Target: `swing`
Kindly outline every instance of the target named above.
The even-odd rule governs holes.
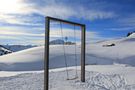
[[[86,31],[86,27],[85,24],[82,24],[70,21],[60,19],[47,16],[45,20],[46,20],[45,23],[45,29],[46,27],[45,32],[45,57],[44,59],[45,63],[44,61],[45,67],[44,72],[45,72],[44,76],[45,78],[45,82],[44,80],[45,84],[44,82],[45,86],[45,90],[49,90],[49,43],[50,37],[49,39],[50,33],[50,23],[51,19],[53,21],[58,21],[60,22],[69,24],[79,26],[81,27],[81,71],[80,76],[81,82],[85,82],[85,41],[86,41],[85,37],[86,33],[85,35]],[[65,58],[65,63],[67,67],[67,63]],[[61,26],[61,31],[62,29],[62,24]],[[67,78],[68,79],[69,79],[68,75]],[[63,47],[64,49],[64,44]],[[65,53],[64,55],[66,55]],[[68,70],[67,68],[66,70]],[[71,78],[70,80],[72,80]]]
[[[64,43],[63,44],[63,45],[64,59],[66,68],[67,80],[74,80],[78,78],[77,65],[77,58],[76,45],[76,31],[75,30],[76,26],[74,24],[74,34],[75,48],[75,53],[74,51],[75,55],[75,62],[76,70],[75,68],[76,74],[74,78],[69,78],[68,65],[67,60],[66,51]],[[60,23],[60,28],[62,40],[64,40],[63,29],[61,21]],[[67,42],[68,37],[65,37],[65,38]]]

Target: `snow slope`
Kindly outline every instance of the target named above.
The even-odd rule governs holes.
[[[43,68],[43,64],[44,66],[43,61],[44,63],[43,58],[44,51],[43,53],[43,47],[34,47],[36,48],[32,48],[30,49],[24,50],[17,52],[6,55],[0,57],[0,70],[7,70],[18,71],[23,70],[21,71],[34,70],[42,70]]]
[[[135,47],[134,49],[135,43],[135,37],[128,37],[120,39],[119,39],[107,41],[95,44],[93,44],[87,45],[87,54],[90,54],[87,56],[93,55],[97,57],[103,58],[107,58],[105,59],[112,61],[113,59],[113,63],[127,64],[128,65],[135,66]],[[111,44],[113,43],[116,45],[112,47],[103,47],[103,45]]]
[[[65,67],[64,60],[63,50],[63,46],[61,45],[51,45],[50,48],[50,70],[51,68],[50,75],[50,90],[66,90],[66,88],[71,90],[135,90],[135,81],[134,77],[135,73],[135,47],[134,36],[130,37],[102,42],[94,44],[87,44],[86,49],[86,81],[85,83],[81,83],[79,78],[75,80],[67,81],[66,78],[66,72],[61,69],[62,67]],[[1,72],[0,73],[5,73],[6,70],[8,74],[9,72],[10,71],[19,71],[19,73],[15,74],[12,73],[13,76],[1,77],[0,80],[0,90],[38,90],[43,90],[43,78],[42,78],[44,74],[43,72],[39,73],[34,73],[33,70],[43,70],[44,62],[44,48],[43,46],[41,47],[35,47],[30,49],[24,50],[6,55],[2,56],[0,56],[0,68]],[[69,68],[75,69],[75,57],[74,53],[75,47],[74,45],[65,45],[67,58],[68,62],[68,66],[74,66]],[[77,56],[78,60],[77,64],[80,65],[80,47],[81,46],[77,45]],[[112,44],[113,43],[116,45],[112,47],[103,47],[103,45]],[[70,76],[73,77],[75,71],[71,69],[70,74]],[[19,74],[23,72],[21,71],[28,71],[27,73],[21,74]],[[60,68],[60,69],[59,71],[58,69],[54,70],[54,68]],[[80,73],[79,68],[80,68],[78,65],[78,72]]]
[[[99,65],[111,65],[115,63],[124,64],[126,64],[130,66],[135,66],[135,47],[134,49],[135,43],[133,39],[135,39],[133,36],[115,40],[105,41],[100,43],[92,44],[87,44],[86,47],[86,64]],[[44,47],[42,46],[38,47],[36,47],[9,54],[8,55],[0,56],[0,70],[22,70],[41,70],[43,69],[44,51]],[[50,48],[50,68],[56,68],[65,67],[65,65],[64,56],[63,45],[51,45]],[[68,66],[75,66],[75,46],[73,45],[65,45],[67,62],[68,62]],[[80,65],[80,45],[77,45],[77,57],[78,61],[77,64]],[[116,45],[112,47],[103,47],[103,45],[110,44],[113,43]]]

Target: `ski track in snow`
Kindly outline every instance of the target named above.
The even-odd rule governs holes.
[[[49,75],[49,90],[135,90],[135,85],[128,85],[126,81],[121,75],[115,74],[103,74],[96,72],[90,71],[86,71],[86,79],[85,83],[81,82],[80,79],[80,72],[78,69],[78,78],[73,80],[67,80],[66,73],[65,69],[64,71],[51,71]],[[14,76],[6,77],[0,77],[0,90],[44,90],[44,74],[43,72],[40,72],[36,73],[27,73],[19,74]],[[75,77],[75,70],[71,69],[69,71],[69,78],[71,79]]]
[[[121,76],[116,74],[112,75],[103,74],[96,72],[86,72],[86,79],[85,83],[82,83],[80,80],[80,76],[78,79],[74,80],[66,80],[65,73],[67,72],[63,72],[63,71],[61,72],[51,72],[50,75],[51,73],[50,78],[50,90],[133,90],[133,88],[135,89],[134,87],[132,87],[126,84],[126,83],[125,79]],[[75,74],[74,72],[76,72],[72,70],[68,73],[70,73],[70,77],[73,78]]]

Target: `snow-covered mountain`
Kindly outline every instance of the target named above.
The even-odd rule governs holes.
[[[134,34],[135,32],[135,31],[131,31],[133,32],[129,32],[127,35],[127,37],[128,37]]]
[[[50,41],[50,45],[61,45],[65,44],[68,45],[72,45],[76,43],[70,41],[64,42],[66,41],[59,39],[54,40]]]
[[[0,70],[10,70],[15,71],[19,71],[23,70],[21,71],[36,70],[42,70],[43,68],[43,64],[44,66],[43,61],[44,63],[43,58],[44,51],[43,53],[43,47],[36,47],[32,48],[25,50],[20,51],[9,54],[8,55],[0,56]]]
[[[135,32],[133,32],[128,36],[134,38],[135,38]]]
[[[0,56],[3,55],[7,54],[12,53],[12,51],[1,45],[0,46]]]
[[[58,39],[56,40],[54,40],[50,41],[51,46],[52,45],[63,44],[65,43],[64,40]]]
[[[3,45],[3,46],[12,51],[15,52],[27,49],[34,47],[35,47],[37,46],[29,45]]]

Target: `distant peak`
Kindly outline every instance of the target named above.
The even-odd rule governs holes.
[[[135,31],[131,32],[130,31],[127,35],[127,37],[130,37],[135,38]]]

